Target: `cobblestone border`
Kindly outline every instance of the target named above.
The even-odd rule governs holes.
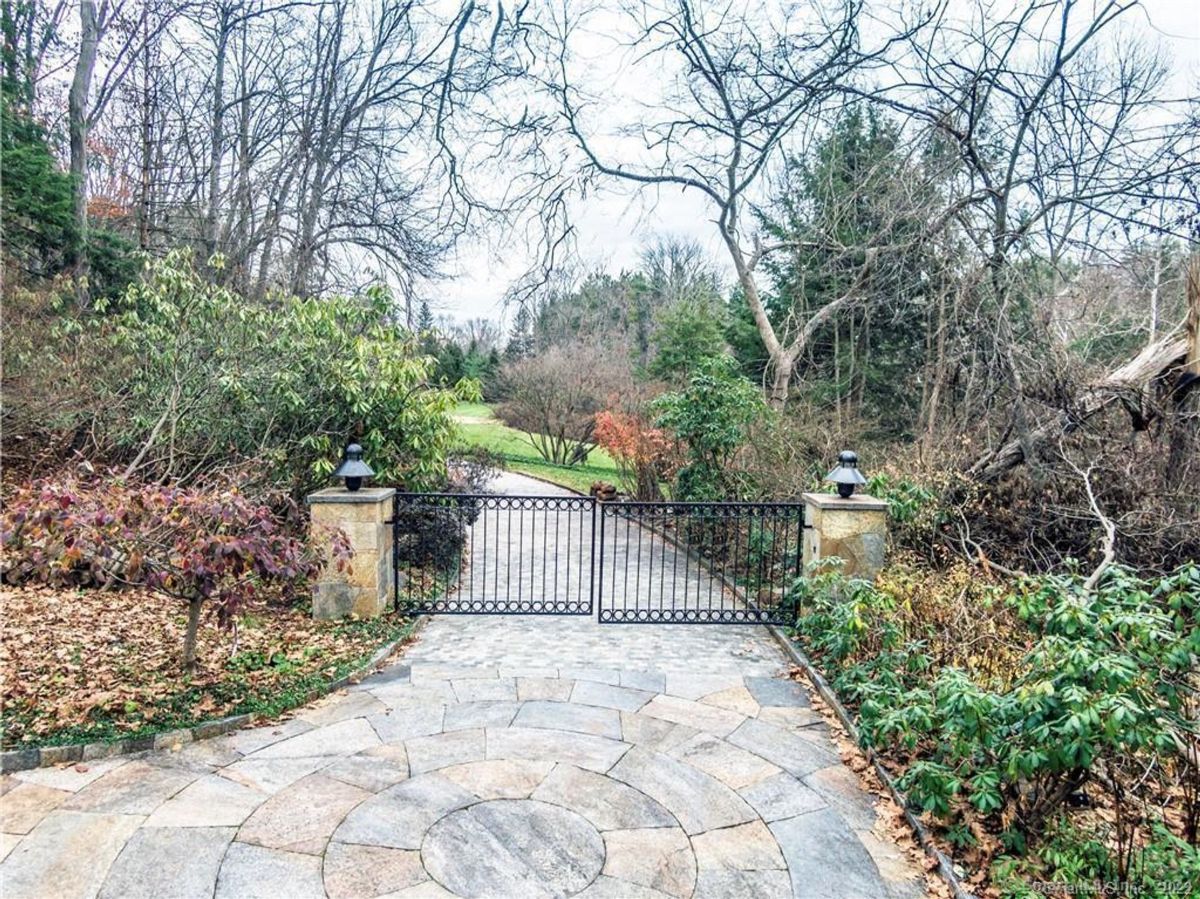
[[[204,722],[185,728],[139,737],[126,738],[120,740],[38,747],[0,752],[0,773],[10,773],[66,763],[91,761],[122,755],[162,749],[218,736],[251,724],[258,718],[257,713],[245,713]],[[426,624],[426,616],[412,617],[413,627],[408,633],[382,646],[365,662],[323,687],[311,691],[287,711],[306,705],[364,677],[417,634]]]
[[[906,796],[900,790],[872,748],[862,748],[859,731],[853,717],[840,701],[833,689],[807,656],[778,626],[767,625],[768,630],[790,659],[805,672],[808,679],[821,698],[833,711],[851,739],[859,746],[873,766],[879,778],[903,813],[926,855],[936,862],[938,872],[949,887],[955,899],[978,899],[975,895],[964,888],[953,866],[953,861],[938,848],[927,828],[911,810]]]

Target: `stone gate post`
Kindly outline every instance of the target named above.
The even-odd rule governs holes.
[[[805,534],[803,544],[803,562],[806,566],[812,562],[834,557],[844,560],[843,573],[851,577],[872,579],[884,565],[888,506],[886,502],[867,495],[857,494],[847,498],[832,494],[805,493],[802,498],[805,505]]]
[[[358,618],[376,617],[388,607],[393,583],[392,529],[387,523],[392,513],[395,488],[367,487],[354,491],[332,486],[309,495],[306,500],[311,512],[311,525],[314,538],[320,541],[328,528],[339,528],[347,535],[353,554],[348,571],[341,571],[331,562],[323,571],[313,591],[313,618],[334,619],[354,614]]]

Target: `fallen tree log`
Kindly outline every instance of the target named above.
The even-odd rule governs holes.
[[[1133,358],[1101,379],[1090,384],[1082,390],[1071,407],[1060,412],[1055,418],[1032,429],[1028,435],[1028,445],[1035,449],[1055,443],[1063,436],[1070,434],[1113,403],[1121,403],[1129,410],[1137,426],[1144,426],[1150,413],[1143,408],[1147,385],[1183,364],[1189,355],[1189,336],[1167,336],[1148,345]],[[994,481],[1026,461],[1022,441],[1014,438],[977,460],[968,471],[969,476],[981,482]],[[1195,382],[1190,379],[1175,386],[1175,392],[1191,388]]]

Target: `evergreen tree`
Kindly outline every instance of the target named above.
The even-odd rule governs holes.
[[[531,315],[527,307],[523,304],[519,306],[505,351],[504,356],[507,361],[514,361],[525,358],[531,354],[534,346]]]
[[[802,321],[853,289],[862,301],[824,326],[809,344],[810,357],[798,361],[810,398],[818,402],[849,402],[900,432],[915,418],[920,399],[918,381],[910,375],[924,363],[927,304],[925,300],[943,268],[934,248],[925,239],[927,223],[919,211],[929,205],[912,188],[928,182],[900,141],[899,127],[876,112],[855,107],[846,112],[807,158],[789,161],[794,189],[780,204],[777,217],[763,221],[770,238],[796,248],[763,261],[772,286],[765,305],[778,330],[792,317]],[[759,345],[731,340],[747,373],[755,377],[754,363],[766,355]],[[869,282],[858,284],[870,247],[874,255]],[[746,336],[744,321],[735,322],[736,336]]]
[[[422,299],[419,307],[417,327],[418,332],[422,334],[428,333],[434,331],[434,320],[428,300]]]
[[[79,241],[70,175],[60,169],[43,128],[30,118],[23,103],[23,87],[6,76],[0,89],[0,169],[3,173],[3,188],[0,192],[0,219],[3,223],[3,247],[7,263],[32,278],[53,278],[73,264]],[[101,229],[90,229],[88,236],[88,252],[91,260],[90,291],[93,296],[113,296],[136,278],[138,266],[130,243],[115,233]]]
[[[0,212],[4,225],[6,255],[28,274],[37,277],[50,277],[62,270],[69,261],[68,254],[76,239],[70,177],[59,169],[41,128],[21,111],[7,83],[0,99],[0,167],[3,171],[3,190],[0,194]]]
[[[708,360],[727,354],[724,323],[721,314],[723,310],[713,302],[683,299],[662,311],[656,318],[656,328],[653,339],[655,354],[647,369],[650,375],[675,383],[683,383]]]

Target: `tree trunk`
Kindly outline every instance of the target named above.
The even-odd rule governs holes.
[[[931,355],[934,361],[931,374],[926,380],[928,392],[922,406],[922,414],[924,419],[923,436],[923,449],[927,453],[931,450],[938,423],[939,408],[944,381],[946,377],[946,302],[945,291],[941,290],[939,294],[933,333],[927,337],[927,348],[931,340],[933,348]]]
[[[149,33],[149,16],[143,16],[142,74],[143,78],[141,104],[141,131],[139,193],[137,208],[137,224],[139,249],[149,250],[151,239],[153,164],[154,145],[153,138],[153,122],[155,103],[155,88],[152,64],[156,56],[152,48]]]
[[[99,33],[95,0],[80,0],[80,15],[81,25],[80,50],[68,96],[68,120],[70,151],[70,171],[72,182],[75,230],[75,271],[77,300],[82,307],[88,304],[86,281],[88,270],[87,233],[87,118],[90,89],[97,53]]]
[[[771,387],[768,392],[768,400],[774,407],[781,408],[787,401],[795,354],[788,358],[765,311],[752,270],[731,229],[727,227],[723,231],[723,238],[734,265],[742,291],[768,355],[768,370],[774,373]]]
[[[204,237],[207,255],[211,256],[218,251],[217,223],[220,194],[220,166],[223,153],[224,81],[229,32],[230,12],[228,6],[221,6],[215,52],[213,90],[210,126],[210,136],[211,140],[208,179],[208,190]]]
[[[773,373],[771,385],[768,395],[768,402],[777,409],[782,409],[786,404],[790,391],[790,384],[794,368],[794,358],[791,353],[784,351],[772,360],[773,368]]]
[[[199,597],[194,597],[188,600],[188,616],[186,628],[183,660],[185,669],[189,671],[194,670],[197,656],[197,639],[203,604],[203,599]]]
[[[1197,442],[1197,423],[1200,418],[1200,401],[1197,397],[1200,380],[1200,253],[1190,259],[1186,274],[1186,293],[1188,305],[1184,338],[1186,349],[1180,380],[1176,388],[1172,413],[1166,477],[1171,483],[1186,483],[1186,479],[1193,476],[1190,472]]]
[[[317,149],[318,154],[315,175],[307,195],[301,218],[300,233],[296,248],[296,261],[291,284],[291,292],[298,296],[305,296],[314,292],[313,276],[317,248],[316,231],[317,219],[323,203],[325,187],[326,169],[325,149],[323,145]]]

